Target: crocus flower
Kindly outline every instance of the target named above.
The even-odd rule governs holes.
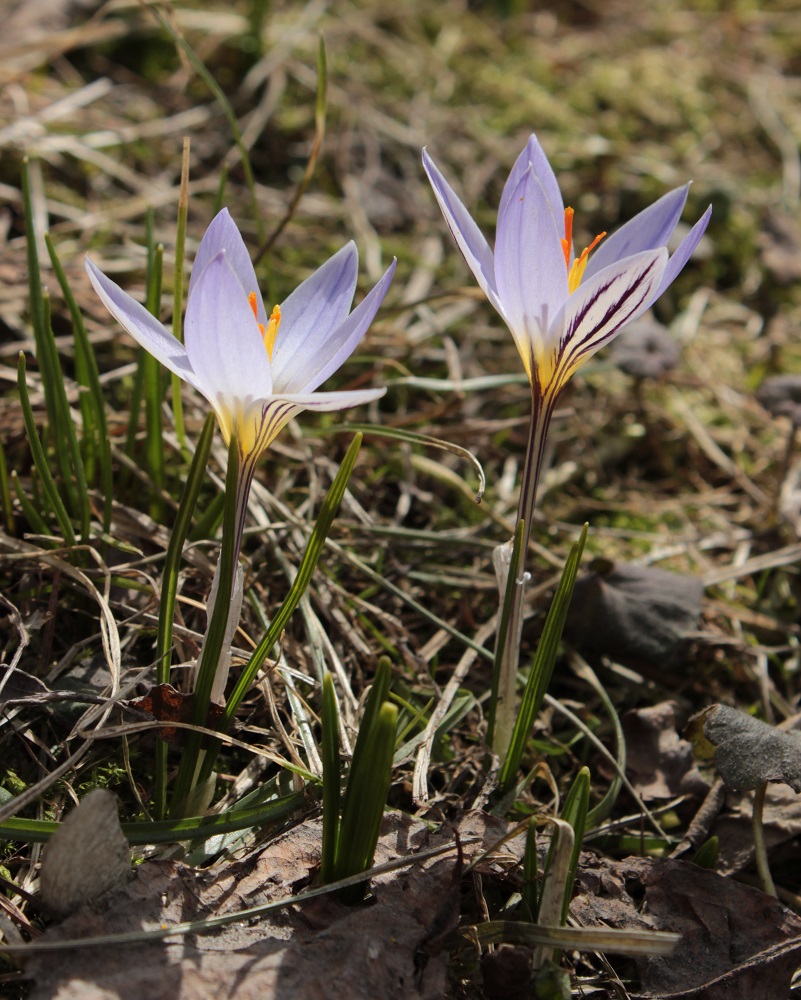
[[[671,256],[666,246],[685,206],[689,184],[669,192],[607,239],[603,232],[578,254],[573,247],[573,209],[564,206],[557,179],[536,137],[532,135],[513,167],[503,191],[499,207],[494,251],[425,149],[422,160],[438,202],[458,246],[484,293],[510,329],[531,384],[532,416],[516,519],[523,525],[518,578],[508,587],[509,552],[498,551],[498,564],[507,567],[500,575],[502,601],[508,613],[504,642],[496,652],[496,672],[490,716],[490,741],[502,758],[509,747],[515,715],[514,704],[527,574],[524,570],[546,438],[557,397],[576,370],[601,347],[650,307],[678,275],[706,229],[712,209],[707,210]]]
[[[608,238],[603,233],[577,255],[572,244],[573,209],[564,207],[557,179],[536,137],[532,135],[513,167],[505,185],[499,206],[494,253],[477,225],[425,150],[422,160],[438,202],[458,246],[477,281],[512,333],[532,385],[541,398],[555,397],[579,366],[653,304],[683,268],[708,225],[711,208],[705,212],[671,257],[666,246],[680,218],[689,191],[689,184],[667,193]]]
[[[321,393],[315,390],[349,358],[370,325],[388,289],[396,265],[394,261],[370,293],[350,312],[358,272],[358,253],[354,242],[349,242],[267,315],[251,260],[241,236],[226,208],[213,219],[202,240],[191,273],[185,319],[185,347],[148,310],[114,283],[87,257],[86,266],[90,281],[106,307],[135,340],[165,366],[203,394],[215,410],[226,444],[235,435],[244,468],[251,467],[290,419],[306,408],[321,411],[339,410],[375,400],[384,394],[385,388]]]

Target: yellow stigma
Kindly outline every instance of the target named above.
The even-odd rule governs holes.
[[[273,309],[269,320],[266,329],[263,324],[258,323],[259,329],[263,339],[268,355],[271,361],[281,319],[281,311],[279,305],[275,305]],[[251,292],[248,296],[248,301],[255,317],[258,318],[258,302],[256,292]]]
[[[571,265],[570,260],[574,211],[571,207],[567,207],[564,214],[565,232],[565,237],[560,240],[565,258],[565,263],[568,270],[568,281],[569,293],[572,294],[578,288],[584,273],[590,253],[605,236],[605,231],[595,237],[591,244],[582,251],[580,255],[576,257]]]
[[[276,304],[273,309],[265,331],[263,331],[263,338],[270,360],[272,360],[272,356],[278,332],[281,319],[281,311],[280,306]]]

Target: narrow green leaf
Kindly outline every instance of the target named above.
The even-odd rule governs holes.
[[[533,724],[549,685],[559,649],[559,645],[589,527],[585,524],[577,542],[572,546],[546,621],[527,681],[520,709],[516,718],[508,750],[501,768],[499,782],[502,792],[509,792],[514,785],[516,776]]]
[[[109,532],[111,522],[113,491],[111,444],[106,416],[105,403],[95,353],[88,336],[81,311],[73,294],[51,236],[47,232],[44,237],[52,266],[71,316],[76,359],[76,369],[79,374],[79,382],[87,387],[88,391],[85,395],[89,402],[97,432],[98,446],[100,457],[100,483],[104,499],[103,532]]]
[[[522,560],[522,547],[525,534],[525,523],[520,519],[515,533],[500,620],[497,630],[491,692],[487,716],[488,722],[487,743],[494,748],[494,742],[500,690],[503,658],[510,622],[514,591],[519,577]],[[513,706],[505,706],[505,711],[514,712]]]
[[[5,451],[2,440],[0,440],[0,501],[2,504],[6,529],[10,535],[14,535],[14,522],[13,511]]]
[[[215,416],[211,412],[204,422],[188,472],[169,542],[163,571],[160,599],[157,650],[156,684],[163,684],[169,681],[174,616],[178,578],[182,553],[207,467],[215,428]],[[168,746],[164,741],[156,740],[155,811],[157,819],[162,819],[166,811],[166,790]]]
[[[18,357],[17,382],[22,412],[34,464],[39,475],[50,505],[54,513],[66,545],[75,546],[75,537],[71,522],[55,483],[37,431],[28,393],[26,379],[26,367],[24,353],[20,351]]]
[[[229,698],[220,725],[220,730],[227,727],[266,659],[271,653],[309,584],[326,539],[343,497],[361,446],[362,434],[356,434],[341,464],[337,474],[327,494],[308,542],[294,581],[287,596],[264,637],[252,655]]]
[[[310,537],[302,560],[288,594],[262,640],[252,654],[227,700],[226,706],[217,726],[221,732],[227,731],[242,700],[248,691],[262,665],[273,650],[308,586],[345,491],[359,452],[362,436],[357,434],[351,443],[325,499]],[[206,751],[198,780],[202,781],[210,775],[220,744],[212,743]]]
[[[239,450],[236,438],[232,436],[228,450],[228,465],[226,473],[224,526],[219,562],[219,577],[216,601],[206,632],[201,666],[197,674],[192,704],[191,722],[195,725],[206,726],[209,709],[211,691],[226,632],[235,570],[238,558],[238,536],[237,525],[240,499]],[[173,796],[171,814],[176,817],[188,800],[191,789],[200,784],[211,774],[211,766],[196,776],[201,749],[201,734],[189,731],[182,752]]]
[[[380,830],[380,826],[390,785],[398,715],[396,707],[386,701],[379,709],[366,737],[357,741],[343,806],[336,874],[339,879],[365,871],[371,866]],[[365,885],[360,883],[341,894],[347,903],[357,903],[363,898]]]
[[[291,813],[303,804],[305,792],[301,791],[258,805],[241,809],[234,809],[212,816],[204,816],[154,822],[121,823],[123,832],[131,845],[146,845],[199,839],[234,831],[260,826]],[[0,837],[25,842],[46,842],[60,826],[59,822],[25,819],[13,817],[0,822]]]
[[[31,502],[25,493],[16,470],[11,472],[11,479],[14,491],[22,510],[22,512],[34,533],[45,535],[51,535],[51,530],[40,513],[41,507]]]
[[[589,769],[585,766],[580,769],[566,797],[561,810],[561,819],[569,823],[574,832],[574,844],[569,866],[568,875],[565,884],[562,917],[562,924],[566,923],[577,868],[586,827],[589,804],[591,778]]]
[[[334,880],[338,844],[340,819],[339,815],[341,795],[340,780],[339,718],[333,680],[329,672],[323,677],[321,721],[321,755],[323,767],[323,814],[321,876],[324,883]]]

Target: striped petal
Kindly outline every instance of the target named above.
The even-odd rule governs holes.
[[[638,254],[621,263],[615,264],[603,270],[588,282],[583,282],[567,302],[561,315],[557,317],[549,333],[548,342],[554,346],[555,354],[553,368],[548,383],[542,388],[558,391],[577,369],[601,347],[612,340],[622,329],[645,311],[651,303],[660,285],[668,257],[667,249],[659,248]]]
[[[209,263],[217,257],[220,252],[224,251],[229,264],[236,275],[244,292],[245,298],[255,292],[257,311],[256,318],[265,328],[268,322],[257,279],[250,256],[241,235],[228,210],[224,208],[214,218],[203,236],[194,262],[190,279],[188,298],[191,298],[199,280]]]
[[[666,246],[681,216],[689,190],[689,184],[670,191],[602,241],[590,257],[584,276],[585,282],[610,265],[644,251]]]
[[[506,210],[499,216],[495,256],[497,287],[510,328],[524,361],[533,348],[535,354],[568,295],[567,269],[553,213],[544,189],[530,166],[523,175],[508,200]]]
[[[280,356],[277,349],[273,356],[273,391],[277,394],[312,392],[342,365],[350,356],[363,338],[388,290],[394,274],[396,264],[395,260],[364,300],[332,331],[327,329],[308,337],[304,345],[293,353],[285,352]]]
[[[493,253],[486,239],[468,211],[445,179],[425,149],[422,154],[424,167],[428,176],[436,198],[454,239],[466,262],[482,289],[493,305],[504,316],[504,311],[500,303],[496,287]]]
[[[91,283],[99,297],[108,310],[134,339],[146,350],[159,360],[166,368],[208,396],[202,382],[193,368],[183,345],[141,304],[126,293],[102,272],[87,255],[85,265]]]
[[[197,281],[187,305],[185,324],[186,349],[193,368],[204,385],[213,388],[214,398],[209,397],[213,403],[219,399],[246,401],[265,397],[271,393],[272,382],[269,358],[257,323],[238,276],[228,261],[227,251],[221,250],[205,267]]]

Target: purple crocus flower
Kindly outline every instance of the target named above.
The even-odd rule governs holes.
[[[142,305],[109,279],[87,256],[86,266],[90,281],[106,307],[136,341],[164,365],[203,394],[215,410],[226,444],[235,435],[244,466],[252,466],[289,420],[304,409],[323,411],[339,410],[375,400],[384,394],[385,388],[319,393],[316,388],[340,367],[362,339],[388,290],[395,268],[394,261],[366,298],[350,313],[358,272],[358,252],[353,241],[344,246],[267,316],[248,251],[228,211],[224,208],[213,220],[202,239],[192,270],[185,317],[185,347]]]
[[[605,240],[603,234],[577,256],[572,245],[573,209],[564,207],[557,180],[537,138],[533,134],[513,167],[504,188],[499,208],[494,254],[480,230],[425,149],[422,161],[441,209],[456,242],[483,291],[508,326],[514,338],[533,388],[542,398],[555,397],[579,366],[653,304],[681,271],[704,232],[711,215],[709,207],[671,257],[666,246],[680,218],[690,185],[672,190]]]

